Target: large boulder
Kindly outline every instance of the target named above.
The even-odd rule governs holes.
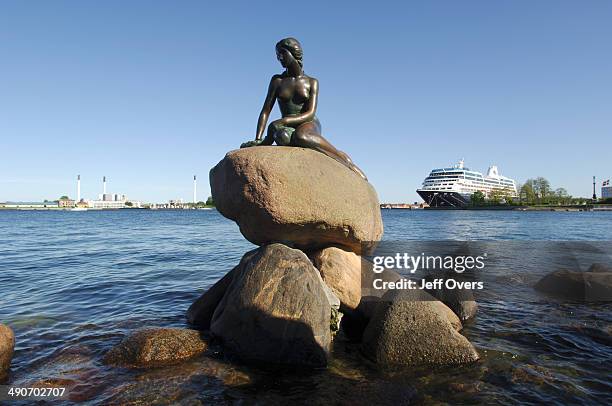
[[[373,271],[373,267],[370,261],[362,260],[361,275],[361,279],[362,297],[356,312],[348,314],[343,320],[343,327],[349,338],[358,340],[362,338],[363,333],[369,322],[373,317],[381,301],[385,301],[394,290],[388,287],[394,284],[400,284],[404,278],[399,274],[393,270],[387,269],[379,273]],[[454,329],[458,331],[463,328],[462,322],[453,310],[433,296],[424,291],[419,291],[418,296],[420,300],[431,302],[431,306],[435,307],[440,314],[444,315]]]
[[[244,266],[244,265],[256,252],[253,250],[244,255],[239,265],[235,267],[200,296],[188,309],[186,316],[189,323],[201,329],[205,330],[209,329],[213,314],[217,306],[223,297],[232,280],[235,273]]]
[[[117,345],[107,352],[103,359],[105,364],[127,367],[153,367],[177,363],[193,357],[205,351],[208,346],[201,336],[200,332],[195,330],[176,328],[145,328],[133,332]]]
[[[275,242],[282,242],[300,249],[309,250],[335,245],[341,246],[360,254],[363,243],[379,241],[383,233],[383,227],[377,195],[373,187],[354,172],[335,160],[317,151],[295,147],[261,146],[231,151],[210,172],[211,193],[218,211],[224,216],[237,222],[244,237],[253,243],[259,245]]]
[[[348,252],[339,248],[334,247],[330,247],[316,252],[311,256],[316,268],[318,269],[325,284],[330,287],[333,292],[340,300],[340,310],[343,312],[351,312],[357,309],[361,299],[361,258],[353,252]]]
[[[219,339],[224,346],[244,361],[311,366],[326,366],[331,339],[331,332],[330,328],[332,309],[318,273],[308,258],[302,251],[290,248],[282,244],[276,243],[260,247],[250,259],[241,262],[223,298],[215,310],[211,325],[211,331],[214,337]]]
[[[361,350],[364,355],[381,366],[402,365],[453,365],[471,362],[478,360],[478,355],[472,344],[458,332],[449,319],[449,315],[441,303],[431,299],[430,295],[421,290],[400,290],[388,292],[378,304],[375,312],[364,331]]]
[[[610,268],[600,264],[593,264],[586,272],[566,270],[560,270],[549,273],[536,283],[535,289],[541,292],[546,293],[561,298],[570,300],[590,302],[608,302],[612,301],[612,271]]]
[[[13,331],[7,326],[3,324],[0,324],[0,383],[5,381],[7,377],[14,351],[15,343],[15,339]]]

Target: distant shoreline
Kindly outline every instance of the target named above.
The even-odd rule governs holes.
[[[380,209],[391,210],[441,210],[445,211],[452,210],[488,211],[522,211],[571,212],[580,212],[603,211],[612,211],[612,205],[595,205],[573,206],[491,206],[459,207],[427,207],[423,208],[397,207],[382,207],[382,204]]]
[[[612,211],[612,205],[589,205],[579,206],[573,205],[571,206],[482,206],[458,208],[429,207],[425,210],[490,210],[494,211],[498,210],[507,211],[541,211],[552,212],[550,211],[559,212],[580,212],[603,211]]]
[[[146,207],[132,208],[89,208],[83,211],[96,211],[94,212],[103,211],[141,211],[145,210],[149,211],[187,211],[208,210],[216,209],[213,205],[208,207],[198,208],[155,208],[155,209]],[[0,211],[73,211],[72,208],[46,207],[47,208],[37,207],[33,208],[33,207],[16,208],[14,207],[0,207]]]

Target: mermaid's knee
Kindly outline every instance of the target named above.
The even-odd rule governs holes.
[[[313,141],[313,137],[309,133],[300,131],[298,130],[293,134],[291,142],[295,146],[307,148],[315,148],[317,143]]]
[[[282,128],[275,131],[274,135],[274,139],[277,145],[283,146],[287,146],[291,145],[292,136],[293,130],[292,128]]]

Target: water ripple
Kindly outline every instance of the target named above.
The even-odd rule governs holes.
[[[478,363],[458,368],[447,368],[376,371],[364,365],[354,344],[340,341],[334,346],[335,357],[328,369],[305,374],[288,371],[258,369],[233,364],[219,355],[218,349],[180,366],[148,371],[117,370],[100,365],[100,356],[131,330],[146,326],[185,326],[184,311],[200,294],[233,267],[253,246],[242,238],[236,225],[213,211],[16,212],[0,211],[0,321],[12,325],[18,339],[10,383],[54,382],[71,387],[71,401],[91,403],[167,402],[204,403],[333,403],[356,404],[417,402],[422,403],[611,403],[612,315],[610,304],[588,305],[549,301],[538,296],[531,287],[542,273],[519,273],[515,267],[489,275],[493,290],[479,297],[480,310],[476,321],[466,324],[464,332],[484,356]],[[609,213],[538,213],[447,211],[384,211],[385,239],[390,240],[612,240],[612,228]],[[515,252],[498,252],[505,262],[511,262]]]

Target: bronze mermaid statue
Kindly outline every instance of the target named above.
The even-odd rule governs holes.
[[[320,152],[336,160],[349,168],[366,180],[365,174],[355,165],[347,154],[337,149],[321,135],[321,125],[315,114],[317,106],[318,90],[318,83],[317,79],[305,75],[303,69],[303,51],[300,43],[295,38],[286,38],[276,43],[276,52],[277,58],[285,70],[282,74],[276,74],[271,78],[266,98],[259,116],[255,140],[243,143],[240,148],[262,145],[271,145],[275,142],[281,146],[294,146],[312,149]],[[277,100],[283,118],[274,121],[268,126],[266,136],[262,135],[276,100]]]

